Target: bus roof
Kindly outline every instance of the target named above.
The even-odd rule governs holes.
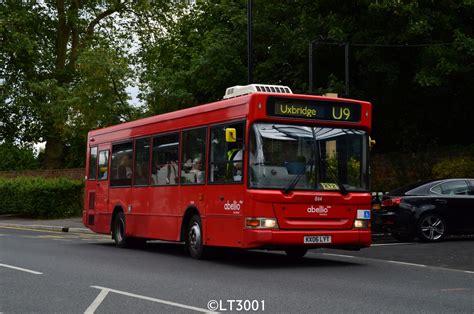
[[[104,135],[110,133],[144,126],[161,122],[178,119],[184,117],[188,117],[218,110],[227,109],[233,107],[241,106],[247,104],[251,98],[258,96],[278,96],[300,98],[325,100],[337,102],[350,102],[362,104],[368,104],[368,102],[359,100],[312,95],[302,94],[274,93],[263,92],[254,92],[252,93],[230,98],[179,110],[171,112],[122,123],[107,127],[89,131],[89,139],[93,137]]]

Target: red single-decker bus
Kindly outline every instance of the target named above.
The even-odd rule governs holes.
[[[308,249],[325,247],[355,250],[370,246],[371,240],[370,220],[371,196],[369,189],[369,170],[368,157],[371,122],[371,103],[363,101],[310,95],[294,94],[285,86],[254,84],[228,88],[223,100],[212,103],[129,122],[89,132],[87,146],[87,167],[83,224],[97,233],[111,234],[118,248],[150,240],[183,241],[192,257],[201,258],[208,247],[224,247],[283,250],[291,257],[302,257]]]

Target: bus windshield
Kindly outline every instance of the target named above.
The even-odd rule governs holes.
[[[339,191],[344,194],[343,192],[368,191],[368,164],[367,160],[368,148],[368,137],[365,131],[356,129],[319,127],[285,124],[256,123],[252,127],[250,136],[249,157],[249,187],[260,189],[280,189],[286,192],[293,190]]]

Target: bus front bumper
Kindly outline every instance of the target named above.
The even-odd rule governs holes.
[[[285,248],[295,246],[311,248],[327,247],[328,248],[357,249],[369,247],[371,243],[371,231],[366,229],[362,230],[352,229],[354,230],[267,230],[245,229],[243,247],[246,248]],[[318,236],[328,240],[327,236],[330,236],[330,243],[305,243],[305,237],[318,237]]]

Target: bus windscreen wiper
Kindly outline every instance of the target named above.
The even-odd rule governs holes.
[[[296,177],[289,183],[287,187],[283,189],[283,193],[286,194],[293,190],[301,178],[305,173],[305,171],[301,171],[303,172],[298,173]],[[306,169],[307,166],[314,163],[314,159],[310,159],[305,165],[304,169]]]

